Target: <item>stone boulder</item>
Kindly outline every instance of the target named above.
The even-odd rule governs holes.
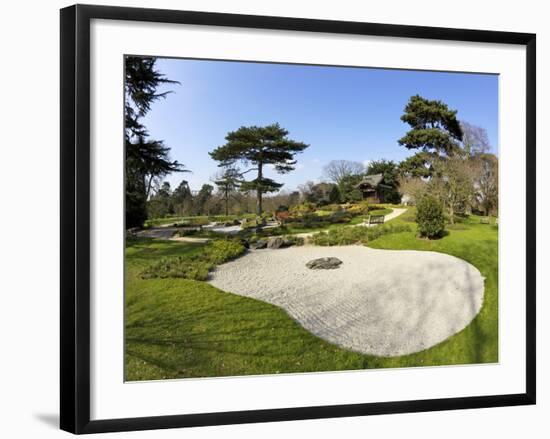
[[[271,249],[277,249],[285,246],[285,241],[283,238],[279,237],[273,237],[269,239],[267,243],[267,247]]]
[[[259,240],[254,243],[252,243],[250,244],[250,248],[255,249],[264,249],[267,247],[268,243],[266,240]]]
[[[334,269],[338,268],[343,262],[337,258],[333,257],[324,257],[322,258],[315,259],[306,263],[306,266],[311,269]]]
[[[267,247],[271,249],[277,249],[287,247],[294,245],[294,242],[288,239],[285,239],[281,237],[270,237],[267,243]]]

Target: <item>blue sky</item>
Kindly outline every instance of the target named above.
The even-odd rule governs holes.
[[[174,189],[183,178],[195,189],[208,182],[219,169],[207,153],[223,143],[225,135],[241,126],[254,125],[266,125],[277,122],[289,131],[289,138],[307,143],[311,146],[298,156],[297,169],[289,174],[278,175],[268,170],[268,176],[286,184],[283,189],[292,190],[307,180],[319,181],[323,168],[329,161],[342,159],[363,162],[384,158],[399,161],[413,153],[396,142],[410,127],[399,119],[410,96],[417,94],[429,99],[439,99],[458,111],[458,119],[486,128],[494,153],[498,146],[498,77],[493,75],[357,68],[173,59],[159,59],[156,67],[170,79],[179,81],[182,85],[171,85],[167,88],[173,91],[167,98],[156,102],[144,120],[152,138],[164,140],[171,149],[171,157],[184,164],[193,173],[173,174],[166,178]]]

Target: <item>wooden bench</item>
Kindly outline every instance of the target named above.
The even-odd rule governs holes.
[[[481,217],[480,222],[482,224],[490,224],[490,218],[488,217]]]
[[[370,226],[371,225],[383,224],[384,222],[385,216],[383,215],[369,215],[368,219],[365,220],[365,223]]]

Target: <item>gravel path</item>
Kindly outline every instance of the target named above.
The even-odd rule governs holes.
[[[360,246],[323,247],[306,246],[272,250],[255,250],[234,261],[219,266],[213,273],[210,283],[223,290],[244,296],[251,297],[279,306],[310,332],[330,342],[355,351],[380,356],[393,356],[409,354],[423,350],[441,342],[466,327],[480,310],[483,300],[484,280],[479,271],[469,263],[449,255],[433,252],[378,250]],[[331,270],[310,270],[304,265],[312,258],[335,256],[344,262],[339,268]]]
[[[407,211],[407,209],[405,208],[392,208],[392,212],[384,216],[384,222],[385,223],[401,215]],[[364,223],[360,224],[357,225],[359,226],[363,226],[372,227],[376,225],[370,225],[370,226]]]

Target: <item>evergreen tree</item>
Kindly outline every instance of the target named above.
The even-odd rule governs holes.
[[[148,204],[148,210],[150,218],[161,218],[174,213],[174,209],[172,197],[171,188],[169,182],[163,182],[161,186],[155,194],[149,199]]]
[[[183,215],[192,213],[193,201],[193,197],[187,181],[183,179],[172,194],[172,200],[176,213]]]
[[[402,138],[398,140],[399,144],[404,146],[409,149],[419,150],[425,154],[424,158],[430,160],[431,157],[439,158],[452,155],[459,151],[463,135],[460,123],[456,117],[457,111],[449,109],[446,104],[438,100],[429,100],[417,95],[411,97],[404,110],[401,120],[412,127]]]
[[[357,202],[362,200],[363,198],[362,192],[356,187],[361,181],[363,177],[362,175],[349,175],[341,179],[339,186],[341,196],[341,200],[345,202]]]
[[[253,166],[240,174],[243,175],[249,172],[256,171],[256,178],[249,181],[243,181],[241,185],[241,191],[256,191],[257,214],[262,215],[262,198],[263,194],[277,191],[284,185],[264,176],[265,165],[273,165],[275,171],[281,174],[287,173],[293,170],[296,163],[294,156],[308,147],[305,143],[295,141],[288,138],[288,132],[277,123],[263,127],[254,126],[246,127],[241,127],[237,130],[227,134],[226,143],[209,153],[213,159],[220,162],[220,166],[233,166],[238,162]]]
[[[330,205],[331,204],[337,204],[341,202],[341,196],[340,191],[338,185],[334,184],[336,185],[333,185],[330,191],[328,197]]]
[[[233,192],[238,189],[241,183],[240,178],[241,177],[238,169],[233,167],[228,167],[220,174],[215,178],[214,182],[218,188],[222,196],[224,202],[225,208],[225,215],[227,216],[229,213],[229,200]]]
[[[431,176],[433,172],[433,166],[431,162],[430,157],[424,152],[417,152],[417,153],[405,159],[399,163],[398,168],[398,173],[402,176],[408,178],[426,178]]]
[[[183,166],[176,161],[171,161],[169,157],[169,148],[164,145],[162,141],[150,139],[146,127],[139,121],[151,108],[152,103],[159,99],[164,98],[169,92],[157,93],[157,88],[162,84],[177,83],[168,79],[155,68],[156,58],[136,57],[125,57],[125,129],[126,171],[125,175],[126,183],[126,227],[141,226],[147,216],[147,201],[150,195],[152,184],[154,180],[165,176],[172,172],[183,170]]]
[[[196,197],[196,208],[198,214],[209,214],[209,202],[212,196],[214,188],[212,185],[204,183]]]

